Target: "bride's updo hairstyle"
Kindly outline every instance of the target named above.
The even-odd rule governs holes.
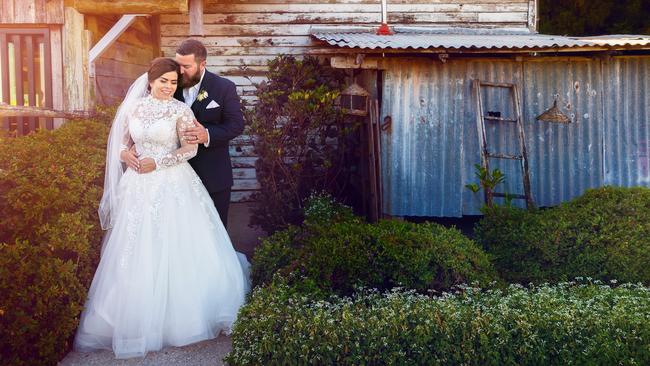
[[[148,78],[148,82],[151,83],[164,74],[172,71],[177,73],[179,80],[181,76],[180,69],[180,65],[174,60],[170,58],[164,57],[158,57],[151,61],[150,67],[147,72]],[[147,88],[150,89],[150,87]]]

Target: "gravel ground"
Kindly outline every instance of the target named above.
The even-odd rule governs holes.
[[[90,353],[71,352],[57,365],[64,366],[98,366],[121,365],[119,366],[148,365],[164,366],[173,365],[193,366],[204,365],[223,365],[222,361],[225,356],[231,349],[231,341],[229,337],[222,335],[215,339],[206,341],[178,348],[173,347],[165,348],[158,352],[150,352],[143,358],[136,358],[124,360],[116,360],[112,351],[101,351]]]

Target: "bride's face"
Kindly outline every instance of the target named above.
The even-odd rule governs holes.
[[[177,87],[178,77],[177,73],[173,71],[165,73],[156,79],[150,84],[151,90],[151,95],[158,99],[170,99],[172,98]]]

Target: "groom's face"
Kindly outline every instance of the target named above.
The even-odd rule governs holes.
[[[180,88],[187,88],[195,85],[200,82],[201,75],[205,67],[206,62],[207,61],[203,60],[199,62],[196,59],[194,54],[185,55],[181,55],[177,53],[175,56],[175,60],[180,64],[181,73]]]

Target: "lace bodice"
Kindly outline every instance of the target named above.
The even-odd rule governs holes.
[[[156,163],[156,169],[172,166],[188,160],[195,156],[199,147],[195,144],[188,144],[182,137],[182,132],[193,125],[194,116],[190,108],[185,104],[174,99],[168,100],[161,100],[148,95],[138,102],[129,116],[127,123],[128,136],[123,137],[123,148],[128,148],[134,143],[140,158],[151,157]]]

